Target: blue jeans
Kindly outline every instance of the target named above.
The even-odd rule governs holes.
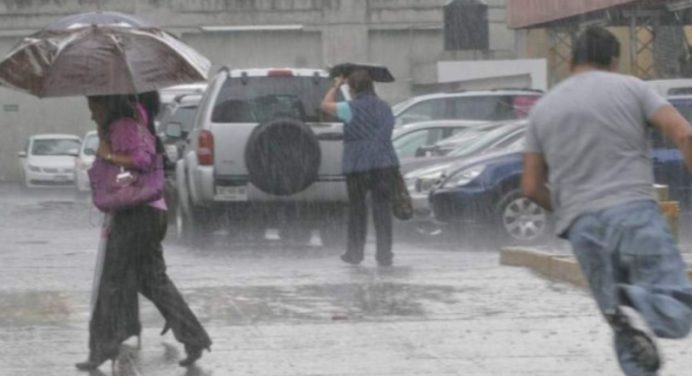
[[[607,318],[615,313],[618,305],[629,305],[638,311],[656,335],[663,338],[683,338],[689,333],[692,320],[692,287],[686,273],[686,268],[666,222],[661,213],[656,202],[647,200],[633,202],[595,212],[583,214],[573,223],[568,232],[568,238],[600,310]],[[641,370],[635,363],[616,332],[614,339],[615,348],[621,368],[627,376],[649,376],[654,374]]]

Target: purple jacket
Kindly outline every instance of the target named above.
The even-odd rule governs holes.
[[[158,160],[156,153],[156,139],[144,126],[148,121],[146,112],[140,104],[137,105],[138,118],[137,120],[130,118],[122,118],[115,121],[110,125],[109,132],[107,136],[113,153],[131,156],[134,167],[131,169],[143,172],[148,172],[154,169],[158,168],[154,173],[157,179],[161,179],[156,183],[162,183],[164,178],[162,166],[157,166]],[[99,184],[99,180],[108,174],[108,169],[112,167],[110,162],[97,156],[90,171],[90,177],[95,180],[92,184]],[[148,204],[154,207],[164,210],[166,210],[165,200],[161,199]]]

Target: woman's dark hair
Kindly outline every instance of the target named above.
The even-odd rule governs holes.
[[[132,100],[139,103],[143,106],[147,113],[148,120],[147,127],[150,132],[156,139],[156,150],[157,154],[162,154],[165,150],[162,142],[156,133],[155,120],[159,113],[161,106],[160,96],[158,91],[150,91],[148,92],[140,93],[133,96]]]
[[[375,94],[373,82],[371,77],[367,70],[363,69],[357,69],[347,76],[347,82],[349,86],[356,96],[368,93]]]
[[[609,68],[614,60],[620,56],[620,44],[616,37],[609,31],[602,27],[596,26],[592,26],[583,31],[577,38],[574,43],[572,50],[572,65],[582,65],[586,64],[601,68]]]
[[[136,114],[134,104],[127,95],[99,95],[97,96],[89,96],[88,100],[93,103],[106,110],[106,120],[105,124],[99,125],[104,127],[103,131],[107,131],[110,125],[111,124],[118,119],[126,117],[135,118]]]

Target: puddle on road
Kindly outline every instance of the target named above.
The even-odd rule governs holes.
[[[196,290],[193,294],[197,311],[214,320],[221,320],[230,325],[244,325],[263,322],[319,321],[345,320],[354,321],[374,321],[419,318],[425,318],[434,313],[430,311],[431,307],[458,303],[457,297],[465,292],[456,287],[386,282],[369,284],[329,284],[301,285],[285,288],[270,286],[219,288]]]

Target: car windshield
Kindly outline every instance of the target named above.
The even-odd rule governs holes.
[[[517,126],[506,126],[483,133],[476,137],[471,138],[458,145],[455,149],[447,154],[450,156],[464,156],[481,152],[494,144],[495,142],[517,129]]]
[[[334,117],[325,114],[320,108],[321,101],[330,84],[330,80],[325,77],[248,77],[244,78],[232,78],[226,81],[219,94],[215,103],[212,115],[212,122],[229,123],[263,123],[277,118],[286,117],[297,119],[306,122],[318,122],[337,121]],[[339,92],[338,101],[343,100]]]
[[[492,123],[476,127],[472,127],[465,129],[446,139],[439,141],[435,146],[433,152],[438,155],[445,155],[459,148],[464,147],[474,142],[479,137],[493,130],[506,126],[504,123]]]
[[[33,142],[31,151],[32,155],[43,156],[71,155],[77,152],[81,145],[80,141],[76,139],[35,139]]]
[[[96,154],[96,150],[98,149],[99,142],[99,138],[97,134],[91,134],[85,137],[83,148],[83,154],[88,156],[92,156]]]

